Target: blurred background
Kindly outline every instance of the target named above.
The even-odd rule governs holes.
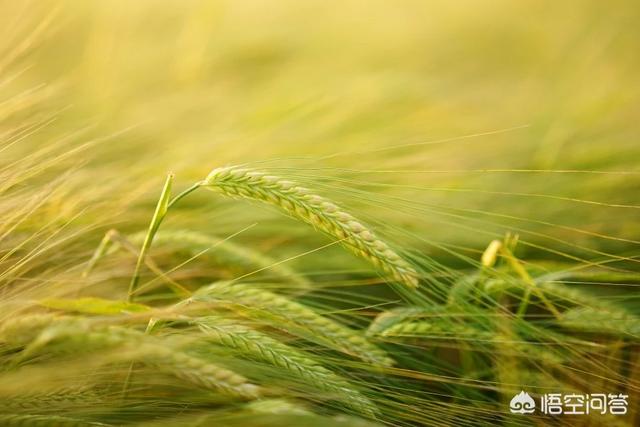
[[[245,163],[303,181],[352,209],[404,247],[455,264],[462,254],[476,259],[489,241],[510,231],[521,235],[523,256],[574,261],[626,256],[637,250],[640,234],[637,222],[640,207],[639,140],[640,87],[638,83],[640,7],[634,1],[480,1],[339,1],[76,1],[1,2],[3,131],[16,141],[0,153],[8,163],[29,158],[45,172],[29,182],[33,189],[63,175],[49,201],[60,222],[71,220],[89,227],[94,244],[109,226],[133,232],[145,227],[167,171],[176,173],[176,187],[183,188],[218,166]],[[251,238],[262,249],[294,254],[327,241],[275,212],[205,195],[196,195],[181,206],[202,215],[176,215],[168,221],[224,235],[257,221],[257,226],[237,238]]]
[[[403,302],[432,310],[455,340],[427,341],[425,346],[390,347],[401,362],[390,383],[377,372],[337,357],[326,362],[360,384],[371,387],[377,400],[393,409],[388,424],[458,423],[498,425],[512,396],[526,386],[585,393],[630,393],[628,426],[638,419],[640,401],[637,317],[628,321],[635,329],[580,347],[575,330],[559,336],[556,348],[566,354],[560,364],[538,367],[548,345],[544,306],[529,303],[523,283],[561,284],[568,298],[589,296],[577,308],[610,304],[629,310],[612,323],[610,312],[584,312],[590,326],[625,328],[628,311],[639,315],[640,175],[640,4],[633,0],[591,1],[370,1],[0,0],[0,284],[2,323],[30,311],[45,298],[90,296],[124,301],[135,266],[137,247],[105,256],[90,275],[82,275],[97,246],[110,228],[127,236],[147,230],[167,173],[175,173],[174,195],[223,165],[244,165],[294,180],[345,207],[415,265],[423,282],[418,292],[397,292],[368,265],[320,233],[268,206],[225,198],[202,189],[172,207],[162,227],[227,238],[267,268],[232,264],[213,252],[198,258],[184,248],[155,241],[150,256],[158,268],[144,268],[140,282],[150,286],[135,300],[155,306],[176,300],[159,279],[178,282],[191,291],[212,281],[239,278],[254,284],[262,279],[327,316],[361,331],[380,313]],[[509,234],[505,247],[516,254],[489,274],[491,263],[480,266],[480,256],[491,241]],[[452,326],[492,326],[495,320],[499,346],[457,337]],[[0,390],[10,397],[14,386],[30,392],[43,384],[38,377],[3,372]],[[522,293],[491,302],[467,297],[480,289],[491,297],[490,286],[515,282]],[[153,418],[165,397],[149,393],[150,404],[126,409]],[[56,369],[44,364],[42,378],[66,374],[64,381],[85,375],[83,371]],[[504,356],[511,343],[522,344],[521,331],[535,352]],[[440,316],[441,305],[457,298],[464,302],[451,319]],[[118,404],[128,368],[110,379]],[[505,320],[492,304],[496,306],[518,316]],[[176,414],[178,406],[165,406],[164,414]],[[153,385],[140,376],[141,391]],[[544,426],[550,419],[530,420]]]

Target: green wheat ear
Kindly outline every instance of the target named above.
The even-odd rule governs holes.
[[[264,414],[287,414],[308,415],[312,415],[312,412],[300,404],[279,398],[274,398],[270,399],[263,399],[247,403],[244,409],[252,412]]]
[[[212,302],[227,301],[251,308],[242,312],[247,316],[264,316],[281,325],[287,325],[293,329],[298,329],[301,336],[311,339],[315,338],[320,342],[329,347],[353,356],[377,366],[388,367],[396,363],[384,351],[373,344],[362,334],[315,312],[311,308],[285,297],[260,288],[238,283],[218,282],[199,289],[188,301]]]
[[[285,370],[315,388],[344,401],[347,406],[371,418],[375,418],[379,412],[374,404],[345,379],[326,368],[303,352],[279,341],[263,333],[245,326],[235,324],[238,321],[209,316],[197,318],[190,321],[195,325],[212,341],[224,346],[238,350],[245,356],[267,363]]]
[[[149,367],[182,380],[194,386],[242,399],[254,399],[259,397],[261,393],[260,387],[252,383],[244,376],[210,361],[190,354],[169,340],[163,340],[146,334],[135,329],[118,326],[101,326],[97,323],[76,317],[63,317],[35,318],[28,316],[22,321],[13,322],[2,330],[5,336],[16,336],[20,330],[36,320],[34,324],[39,330],[30,329],[30,336],[21,333],[25,347],[22,353],[25,356],[45,352],[50,355],[57,354],[76,354],[83,353],[90,354],[108,349],[122,350],[123,357],[128,361],[138,361]]]
[[[558,323],[566,328],[580,331],[596,333],[601,333],[620,336],[627,336],[631,338],[637,338],[640,334],[640,318],[620,310],[612,311],[600,308],[586,307],[577,307],[565,311]]]
[[[106,427],[110,425],[97,422],[91,422],[79,419],[64,416],[50,415],[15,414],[4,414],[0,416],[0,422],[2,426],[9,427],[27,427],[31,426],[38,427],[52,426],[61,427]]]
[[[496,334],[492,331],[484,330],[474,326],[462,325],[448,321],[442,322],[441,319],[432,319],[433,320],[411,321],[397,323],[380,332],[380,337],[433,338],[445,338],[471,340],[471,341],[490,342]]]
[[[377,315],[375,319],[371,323],[366,332],[366,336],[371,337],[377,336],[397,324],[403,323],[415,318],[423,316],[443,314],[445,309],[441,307],[433,307],[429,309],[419,307],[407,306],[405,307],[400,307],[385,311]]]
[[[416,288],[419,282],[416,270],[367,227],[332,202],[293,182],[257,171],[232,166],[214,169],[201,184],[201,186],[234,198],[257,200],[278,207],[291,216],[304,222],[338,240],[357,255],[371,262],[374,266],[391,275],[393,279],[411,288]]]

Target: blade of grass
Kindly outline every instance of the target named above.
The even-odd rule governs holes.
[[[171,189],[174,177],[173,173],[168,173],[164,186],[159,199],[146,236],[143,243],[129,287],[128,296],[128,301],[131,302],[133,298],[133,294],[139,281],[140,271],[148,250],[152,244],[153,238],[166,214],[169,206],[169,202],[171,194]]]

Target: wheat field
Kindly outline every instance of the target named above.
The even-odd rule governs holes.
[[[640,84],[640,8],[634,1],[364,1],[54,0],[0,1],[0,317],[0,426],[631,426],[640,425]]]

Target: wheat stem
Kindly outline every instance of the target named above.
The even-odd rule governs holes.
[[[146,254],[152,244],[153,238],[166,214],[168,207],[174,175],[171,172],[167,177],[162,191],[154,212],[149,228],[138,257],[133,276],[130,283],[128,294],[128,301],[132,301],[134,296],[134,292],[138,284],[140,271],[146,256]]]
[[[532,291],[538,296],[548,310],[558,319],[562,316],[560,313],[550,301],[546,297],[544,293],[540,289],[520,262],[507,247],[502,247],[501,252],[511,267],[527,286],[524,296],[520,304],[517,314],[518,317],[522,317],[526,311],[529,300],[530,294]]]
[[[215,257],[215,262],[227,268],[238,269],[247,274],[253,274],[259,271],[268,271],[279,278],[296,284],[298,289],[305,289],[310,287],[309,281],[295,271],[283,264],[248,247],[233,243],[227,239],[187,230],[164,230],[156,234],[154,240],[155,244],[167,244],[178,245],[187,249],[194,255],[209,253]],[[145,238],[143,233],[137,233],[130,236],[131,241],[136,242],[141,241]]]

